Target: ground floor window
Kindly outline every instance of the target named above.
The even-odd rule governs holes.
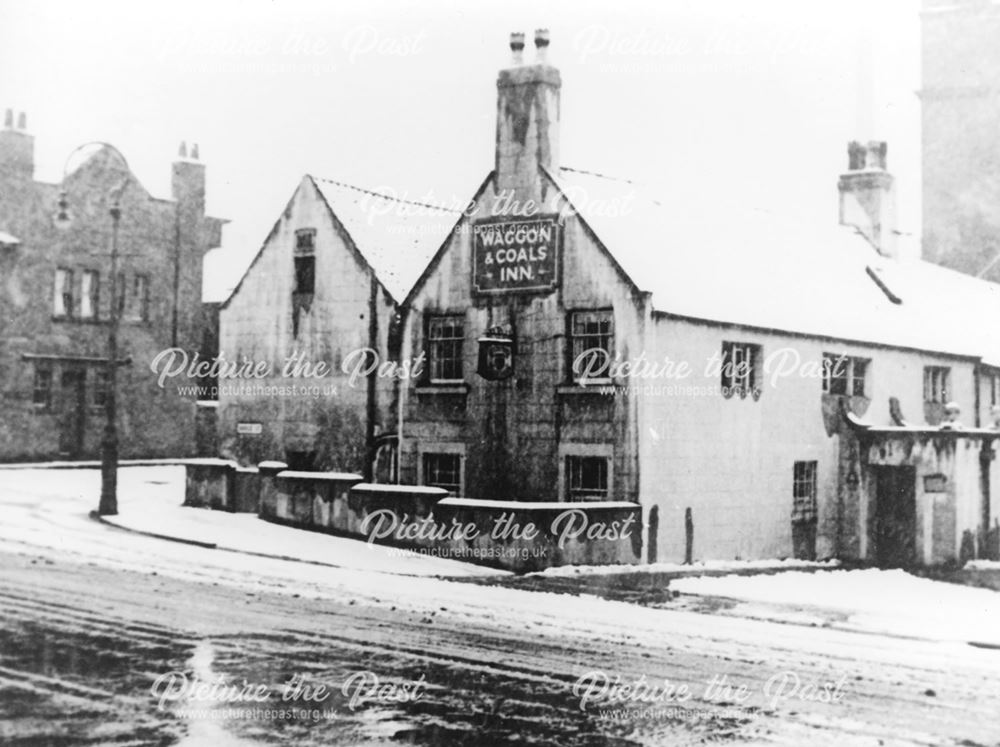
[[[792,515],[793,553],[796,558],[814,560],[816,556],[815,548],[817,517],[817,461],[796,461],[793,467],[793,496]]]
[[[566,457],[566,500],[573,501],[607,500],[609,491],[609,458],[602,456],[577,456],[571,455]]]
[[[110,379],[108,370],[104,367],[94,369],[94,383],[91,394],[92,400],[92,405],[96,408],[104,408],[107,404],[110,388]]]
[[[456,496],[460,495],[462,486],[461,475],[462,455],[457,453],[424,453],[422,457],[423,463],[423,484],[428,486],[441,488],[446,490],[452,495]]]
[[[34,372],[33,403],[38,406],[44,408],[50,407],[52,403],[52,380],[53,374],[51,366],[47,364],[36,364]]]

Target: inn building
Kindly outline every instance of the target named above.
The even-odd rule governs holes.
[[[205,214],[205,165],[198,159],[196,145],[190,157],[185,147],[171,167],[171,198],[154,197],[142,185],[115,150],[98,146],[58,184],[37,181],[34,176],[34,137],[28,132],[26,117],[7,110],[0,136],[0,449],[0,461],[98,458],[105,417],[108,324],[112,301],[110,290],[111,203],[120,194],[119,256],[118,267],[119,352],[118,401],[120,454],[121,458],[190,456],[196,454],[196,396],[179,394],[176,388],[160,388],[148,364],[162,349],[176,347],[195,352],[202,344],[202,260],[207,250],[220,245],[223,220]]]
[[[1000,403],[1000,344],[975,323],[1000,313],[1000,287],[920,260],[895,229],[893,190],[885,143],[851,143],[828,225],[803,224],[794,216],[733,206],[720,221],[718,205],[661,201],[628,181],[562,165],[559,156],[561,75],[546,59],[548,33],[535,35],[536,61],[523,62],[523,35],[512,35],[513,64],[498,74],[495,165],[462,214],[423,213],[420,244],[399,242],[403,217],[374,231],[350,203],[389,198],[306,177],[242,283],[221,313],[222,350],[268,356],[304,348],[338,366],[347,350],[364,345],[399,361],[425,360],[419,376],[389,379],[373,375],[365,389],[339,390],[319,402],[258,398],[221,402],[222,439],[243,460],[310,454],[304,463],[332,469],[364,469],[370,479],[442,487],[457,496],[490,501],[589,503],[626,500],[642,506],[644,560],[839,557],[887,564],[936,563],[997,553],[993,406]],[[315,282],[307,311],[296,297],[301,231],[314,232]],[[390,291],[376,256],[389,268],[425,255],[426,263]]]

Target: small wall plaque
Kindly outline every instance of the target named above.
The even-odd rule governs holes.
[[[924,475],[924,493],[942,493],[947,491],[947,476],[943,474]]]
[[[258,422],[239,422],[237,425],[237,433],[241,435],[260,435],[262,432],[262,424]]]

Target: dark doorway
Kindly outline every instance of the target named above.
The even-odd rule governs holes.
[[[916,517],[915,485],[916,481],[915,467],[875,467],[875,506],[871,536],[874,544],[872,556],[880,567],[900,567],[912,565],[916,558],[916,543],[915,539]]]
[[[61,414],[61,427],[59,443],[60,453],[70,458],[78,458],[83,454],[84,443],[86,408],[85,369],[74,367],[64,369],[61,376],[58,410]]]

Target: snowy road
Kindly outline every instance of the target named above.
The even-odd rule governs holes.
[[[680,600],[676,609],[653,609],[612,601],[262,558],[145,538],[96,523],[86,516],[95,501],[95,472],[0,473],[0,742],[15,744],[261,744],[379,744],[397,742],[424,744],[697,744],[706,741],[771,744],[1000,744],[1000,651],[966,645],[713,614],[712,599]],[[159,702],[149,691],[157,677],[179,669],[202,681],[264,683],[272,694],[296,674],[331,690],[319,718],[264,719],[233,715],[220,700]],[[659,697],[652,703],[603,698],[596,688],[573,688],[586,674],[687,687],[689,699]],[[340,687],[357,673],[372,673],[381,683],[425,683],[418,699],[352,704]],[[145,484],[149,490],[177,490],[176,468],[123,469],[123,484]],[[837,702],[818,702],[827,686],[836,684]],[[730,692],[705,692],[709,683],[724,678]]]

